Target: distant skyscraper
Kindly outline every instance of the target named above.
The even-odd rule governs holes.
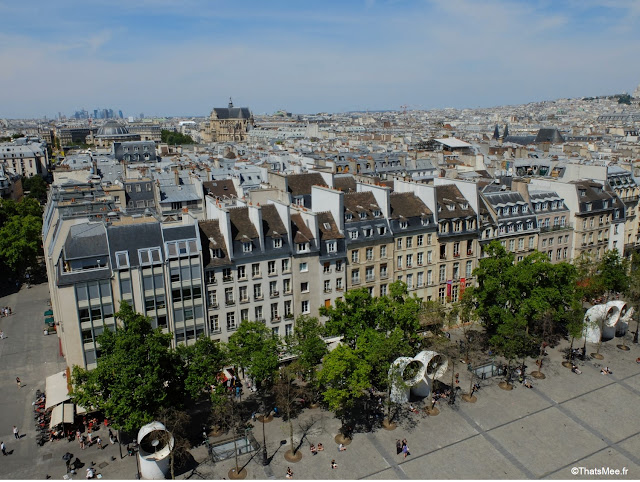
[[[96,109],[94,109],[93,114],[94,119],[97,119],[98,117],[98,110]]]
[[[123,114],[122,110],[119,110],[118,113],[118,117],[121,119],[123,119]]]
[[[140,119],[143,119],[144,118],[144,114],[142,113],[140,113]]]

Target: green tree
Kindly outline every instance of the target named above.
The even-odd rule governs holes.
[[[14,273],[21,276],[25,274],[27,268],[37,266],[37,257],[41,250],[41,240],[42,218],[31,215],[22,216],[18,214],[10,217],[0,228],[0,259],[6,267]]]
[[[253,378],[259,388],[272,385],[279,365],[279,354],[282,348],[279,338],[272,333],[263,323],[256,321],[252,322],[244,320],[230,338],[227,345],[230,362],[246,371],[249,376]]]
[[[23,177],[22,182],[23,190],[29,192],[27,197],[36,200],[40,202],[45,202],[47,198],[47,185],[42,177],[37,175],[30,177]]]
[[[296,383],[296,372],[301,368],[295,364],[299,362],[297,361],[282,369],[275,385],[276,404],[283,410],[286,417],[289,430],[290,448],[289,452],[291,456],[296,456],[296,448],[294,444],[292,415],[297,402],[304,394],[305,390]]]
[[[365,395],[365,390],[370,387],[370,372],[372,367],[348,345],[340,344],[324,358],[322,368],[319,374],[319,380],[325,388],[323,396],[329,407],[338,417],[342,422],[341,433],[345,435],[345,420],[357,400]]]
[[[184,385],[186,393],[190,395],[192,399],[197,400],[201,397],[203,393],[208,392],[212,397],[217,396],[218,392],[216,389],[220,384],[220,375],[226,364],[227,360],[227,355],[224,345],[205,336],[201,336],[194,345],[179,345],[177,349],[178,354],[182,360],[184,372]]]
[[[634,334],[633,343],[638,343],[638,341],[640,330],[640,253],[635,252],[632,256],[630,265],[629,282],[628,287],[625,294],[626,298],[634,309],[635,313],[634,314],[636,318],[636,330]]]
[[[194,140],[188,135],[163,129],[161,132],[161,141],[168,144],[173,145],[194,144]]]
[[[287,337],[286,342],[291,353],[297,356],[297,364],[306,381],[310,381],[315,379],[316,368],[320,363],[322,359],[328,352],[327,345],[323,338],[325,330],[324,327],[317,318],[301,315],[296,320],[293,332],[291,336]]]
[[[535,341],[528,332],[526,319],[520,317],[511,319],[507,322],[500,325],[497,329],[495,334],[490,338],[490,343],[496,352],[507,360],[507,372],[505,381],[502,386],[509,388],[513,363],[516,359],[523,358],[529,354]]]
[[[180,359],[175,351],[170,348],[172,334],[165,334],[159,329],[153,329],[149,318],[135,312],[129,304],[123,301],[115,317],[121,322],[116,331],[106,330],[96,338],[101,350],[95,369],[89,371],[77,366],[73,367],[72,378],[72,400],[81,406],[92,407],[102,411],[116,429],[133,431],[152,421],[155,415],[165,408],[181,406],[183,386],[180,376]]]

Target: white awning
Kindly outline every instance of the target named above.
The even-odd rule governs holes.
[[[54,407],[51,413],[50,426],[52,428],[62,423],[66,423],[71,424],[74,420],[74,408],[73,404],[64,403],[58,405]]]
[[[46,378],[45,390],[46,398],[46,403],[45,407],[46,409],[60,404],[66,401],[71,397],[68,395],[66,371],[62,371]]]

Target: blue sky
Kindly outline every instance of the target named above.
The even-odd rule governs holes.
[[[297,113],[375,109],[473,107],[526,103],[539,100],[630,92],[640,83],[640,0],[438,0],[280,1],[148,0],[30,1],[0,0],[0,117],[26,117],[70,113],[80,108],[110,107],[131,115],[207,115],[213,106],[224,106],[231,95],[236,106],[248,106],[258,114],[283,109]]]

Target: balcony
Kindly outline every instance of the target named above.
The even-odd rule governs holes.
[[[287,319],[292,319],[294,318],[293,313],[285,313],[284,318]]]
[[[274,291],[270,292],[270,297],[273,298],[274,298],[279,296],[279,292],[277,291]]]
[[[573,223],[566,223],[565,225],[549,226],[543,226],[539,228],[541,233],[548,232],[556,231],[571,230],[573,229]]]
[[[453,256],[454,258],[458,258],[460,257],[460,253],[458,252],[454,252]]]
[[[227,327],[227,331],[233,331],[237,330],[238,326],[234,324],[228,324]]]
[[[275,271],[271,271],[266,274],[269,276],[276,276],[277,274],[278,273],[274,270]]]
[[[208,305],[212,308],[218,308],[219,306],[218,302],[212,302]]]
[[[336,272],[340,272],[344,271],[344,267],[340,266],[341,267],[336,266]]]
[[[231,299],[227,299],[226,301],[225,299],[225,305],[227,306],[231,306],[235,305],[235,300]]]
[[[332,289],[330,288],[325,288],[324,291],[324,293],[331,293],[332,291]]]
[[[262,294],[258,295],[255,295],[254,293],[254,301],[260,301],[264,299],[264,296]]]
[[[355,285],[359,285],[361,281],[360,282],[360,278],[353,278],[352,280],[352,284]]]
[[[409,269],[413,267],[413,264],[410,263],[406,265],[406,269]]]
[[[275,316],[271,318],[271,323],[277,323],[281,321],[281,320],[280,316],[276,316],[278,315]]]
[[[440,256],[440,260],[445,260],[447,259],[446,254],[441,254]]]
[[[330,274],[332,271],[332,269],[330,268],[324,268],[323,271],[324,274]]]
[[[381,272],[380,274],[380,278],[382,279],[386,279],[388,278],[388,274],[385,270],[385,272]]]
[[[366,277],[366,281],[368,282],[372,282],[375,281],[375,276],[373,275],[367,275]]]
[[[244,298],[240,298],[239,302],[242,303],[246,303],[250,301],[248,297],[242,297]]]
[[[473,254],[473,250],[467,250],[467,254],[468,256],[472,256]]]
[[[229,282],[233,281],[233,275],[228,275],[230,276],[223,276],[223,282]]]

